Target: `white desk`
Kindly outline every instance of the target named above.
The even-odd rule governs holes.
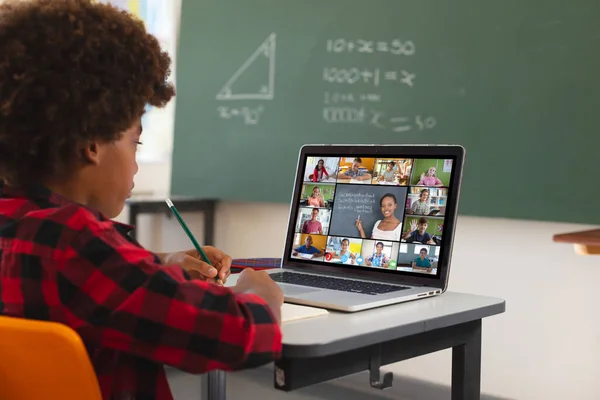
[[[313,184],[317,185],[321,183],[336,183],[336,178],[332,178],[330,177],[325,179],[319,180],[316,182],[313,181],[307,177],[305,177],[304,182],[304,184]]]
[[[320,257],[314,257],[314,255],[303,253],[298,253],[298,255],[292,255],[291,257],[292,259],[305,260],[312,260]],[[323,257],[324,256],[320,256],[321,260]]]
[[[432,271],[429,273],[425,271],[413,271],[412,267],[408,267],[402,266],[401,267],[397,267],[396,270],[402,271],[409,272],[421,273],[425,275],[433,275],[437,274],[437,267],[432,268]]]
[[[392,181],[387,181],[383,180],[381,181],[377,181],[376,184],[379,185],[397,186],[400,186],[398,182]]]
[[[372,184],[372,179],[360,180],[352,178],[351,179],[345,178],[338,178],[337,181],[337,183],[361,184],[365,184],[369,185]]]
[[[448,292],[440,296],[354,313],[331,312],[327,315],[283,324],[283,358],[275,363],[274,387],[278,389],[288,391],[363,371],[370,370],[370,385],[382,389],[391,385],[393,376],[390,372],[381,377],[379,372],[380,366],[397,362],[449,348],[453,348],[452,367],[452,400],[480,400],[481,348],[481,323],[483,318],[505,312],[505,300],[475,295]],[[211,374],[205,399],[216,400],[225,400],[225,373]],[[227,286],[234,284],[237,276],[231,276]]]

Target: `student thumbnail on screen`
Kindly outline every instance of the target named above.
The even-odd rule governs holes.
[[[413,159],[408,159],[404,158],[400,159],[396,158],[378,158],[375,163],[372,183],[382,185],[394,185],[407,186],[411,175]]]
[[[301,259],[319,261],[323,261],[327,237],[322,235],[314,235],[297,233],[294,237],[294,241],[291,252],[291,257],[297,259]]]
[[[342,183],[365,184],[371,184],[375,159],[373,158],[364,158],[352,156],[353,157],[341,157],[340,159],[339,170],[337,174],[337,182]]]
[[[415,159],[412,170],[411,185],[416,186],[443,187],[449,187],[453,161],[452,159]]]
[[[397,260],[397,270],[409,272],[414,272],[430,274],[434,275],[437,274],[440,247],[420,244],[408,244],[402,243],[400,247]]]
[[[402,241],[409,243],[417,243],[433,245],[440,245],[442,240],[443,226],[443,218],[427,217],[407,216],[403,226]]]
[[[335,184],[311,183],[303,183],[300,202],[300,207],[310,207],[327,208],[331,209],[333,206],[333,202],[335,190]]]
[[[309,156],[307,160],[305,171],[303,177],[303,182],[312,182],[317,183],[324,182],[335,183],[336,180],[335,175],[339,168],[339,157],[329,157]]]
[[[325,252],[325,261],[333,263],[352,265],[357,265],[356,259],[360,256],[362,245],[362,239],[350,238],[334,236],[330,236],[327,241],[327,244]]]
[[[327,209],[314,208],[310,207],[299,208],[298,218],[295,229],[297,233],[309,234],[328,235],[331,216],[331,210]]]
[[[424,187],[420,187],[410,187],[409,194],[408,192],[405,214],[411,215],[430,216],[444,216],[446,212],[447,198],[448,188]]]
[[[372,240],[363,240],[360,256],[356,260],[358,265],[369,267],[396,269],[396,260],[399,249],[399,243],[386,241]]]

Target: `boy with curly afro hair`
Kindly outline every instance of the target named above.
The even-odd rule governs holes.
[[[138,169],[135,156],[142,132],[141,118],[147,105],[162,107],[174,96],[174,87],[168,82],[170,59],[153,36],[146,32],[143,22],[114,7],[89,0],[5,0],[0,6],[0,316],[59,322],[76,330],[87,347],[104,399],[172,399],[163,364],[193,373],[254,367],[275,360],[281,352],[280,309],[283,297],[278,287],[264,272],[244,271],[235,286],[228,288],[216,283],[225,281],[230,273],[231,258],[213,247],[204,248],[213,266],[200,261],[196,251],[159,254],[148,251],[127,235],[132,227],[115,222],[133,188],[133,178]]]

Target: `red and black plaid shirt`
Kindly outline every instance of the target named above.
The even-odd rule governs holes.
[[[104,399],[172,399],[164,370],[163,363],[191,373],[203,373],[215,369],[228,370],[255,367],[271,361],[280,356],[282,334],[265,302],[259,297],[248,294],[233,294],[230,289],[191,279],[181,267],[161,265],[157,256],[144,249],[127,235],[131,227],[107,219],[95,211],[69,201],[43,188],[35,188],[19,191],[2,186],[0,181],[0,315],[61,322],[76,330],[85,343],[97,374]]]

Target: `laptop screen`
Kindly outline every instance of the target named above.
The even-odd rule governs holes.
[[[437,277],[444,244],[444,227],[446,223],[449,194],[453,180],[454,158],[419,158],[397,155],[380,157],[307,154],[300,161],[303,170],[301,190],[295,192],[292,210],[295,211],[292,244],[286,257],[297,265],[317,264],[386,271],[390,273]]]

